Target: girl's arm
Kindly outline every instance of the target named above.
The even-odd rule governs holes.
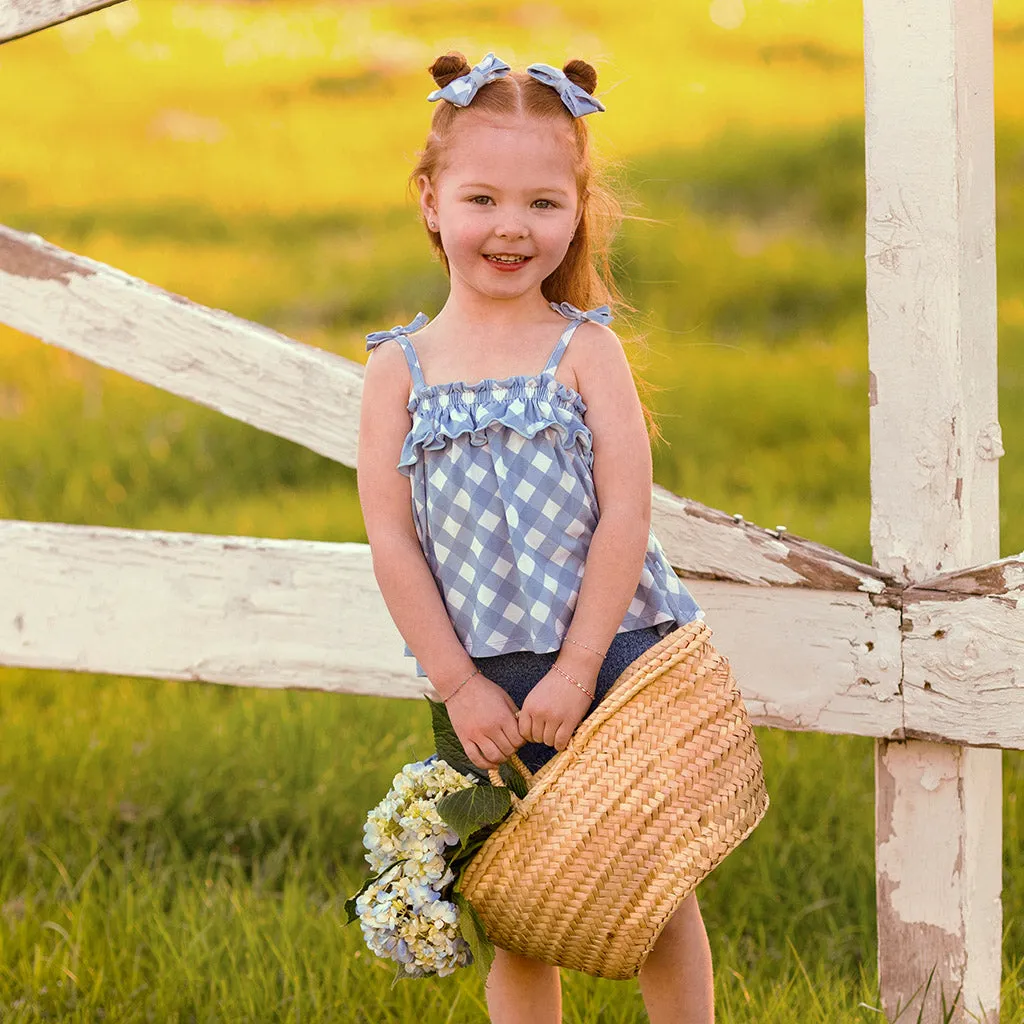
[[[451,722],[468,756],[481,769],[495,768],[524,743],[515,718],[515,702],[502,688],[479,673],[454,631],[442,598],[419,543],[412,515],[410,481],[395,468],[411,421],[406,407],[411,383],[408,368],[398,344],[383,344],[374,350],[365,370],[357,462],[358,489],[376,578],[393,621],[448,707]]]
[[[575,366],[579,391],[587,405],[586,422],[593,436],[594,454],[593,474],[600,518],[592,535],[574,614],[555,664],[525,699],[518,720],[522,737],[564,750],[592,700],[562,676],[562,671],[593,693],[604,655],[621,623],[639,583],[650,530],[652,463],[648,435],[629,365],[619,340],[609,328],[588,323],[578,328],[569,346],[584,354]]]
[[[605,651],[626,614],[638,586],[650,531],[650,509],[653,474],[647,428],[628,359],[621,342],[610,329],[591,323],[577,332],[578,355],[587,351],[575,371],[587,408],[586,421],[594,440],[594,484],[600,516],[589,548],[580,595],[566,636]]]
[[[640,402],[622,343],[610,328],[587,323],[578,329],[571,344],[586,355],[574,364],[580,391],[587,405],[586,422],[593,436],[594,456],[593,474],[600,518],[592,536],[574,615],[566,637],[601,652],[606,651],[622,622],[639,583],[648,542],[651,521],[652,465],[650,443]],[[601,657],[574,643],[564,643],[557,663],[577,679],[594,681],[601,666]]]

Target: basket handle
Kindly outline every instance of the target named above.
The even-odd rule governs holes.
[[[523,778],[526,783],[528,790],[531,786],[533,781],[533,774],[530,770],[520,758],[515,751],[507,759]],[[504,782],[501,778],[497,769],[489,769],[488,774],[491,781],[494,786],[505,786]]]

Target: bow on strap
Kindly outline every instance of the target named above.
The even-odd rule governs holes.
[[[425,313],[419,312],[412,322],[404,327],[398,325],[389,330],[373,332],[366,335],[367,350],[371,350],[377,345],[385,341],[394,339],[400,335],[408,335],[417,331],[427,324],[429,319]]]
[[[480,88],[484,85],[506,76],[511,70],[509,66],[489,52],[481,61],[466,74],[454,80],[447,85],[430,93],[427,100],[433,102],[444,99],[459,107],[466,107],[471,103]]]
[[[556,311],[568,319],[590,321],[604,325],[608,325],[613,320],[613,316],[608,305],[603,305],[588,311],[582,311],[568,302],[558,303],[551,302],[550,306]]]
[[[606,109],[601,102],[569,79],[563,71],[549,65],[537,63],[527,67],[526,72],[534,79],[556,90],[564,104],[575,118]]]

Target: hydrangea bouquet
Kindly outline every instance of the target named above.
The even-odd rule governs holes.
[[[511,810],[511,792],[526,796],[526,783],[510,764],[498,769],[505,786],[492,786],[488,775],[470,762],[452,726],[445,705],[429,699],[436,752],[424,761],[406,764],[394,778],[391,790],[369,813],[363,829],[366,858],[373,874],[345,904],[348,923],[358,920],[367,946],[376,956],[397,962],[395,979],[450,974],[463,965],[475,964],[485,979],[495,953],[476,911],[458,889],[465,867],[482,844]]]

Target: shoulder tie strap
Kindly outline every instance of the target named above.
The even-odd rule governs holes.
[[[604,325],[608,325],[614,318],[607,303],[591,310],[582,311],[573,305],[567,302],[558,303],[550,302],[551,308],[570,320],[590,321]]]
[[[550,302],[551,307],[563,316],[572,321],[563,332],[551,355],[543,372],[554,373],[574,333],[584,322],[589,321],[605,325],[609,324],[613,318],[609,307],[604,305],[588,311],[582,311],[568,302],[558,303]]]
[[[405,326],[397,325],[389,330],[373,332],[366,335],[366,351],[371,351],[378,345],[389,340],[396,340],[403,350],[409,367],[414,387],[420,389],[426,386],[415,350],[408,336],[424,327],[429,321],[429,317],[424,312],[419,312],[410,324]]]

